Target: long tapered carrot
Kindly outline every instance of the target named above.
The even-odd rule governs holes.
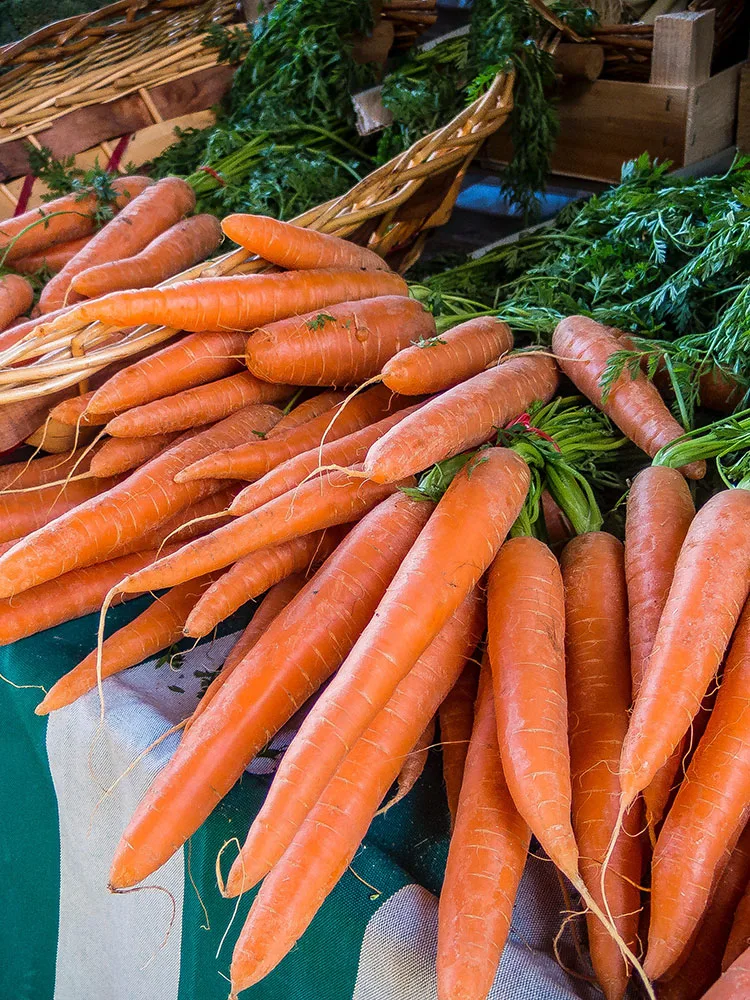
[[[625,568],[628,592],[630,648],[633,697],[637,696],[655,640],[660,619],[666,603],[679,554],[696,511],[687,484],[678,470],[652,466],[637,474],[630,489],[627,505],[625,549]],[[652,833],[663,816],[672,786],[684,755],[685,746],[680,744],[661,771],[644,791],[646,818]]]
[[[622,544],[611,535],[596,532],[574,538],[562,552],[562,570],[565,592],[567,676],[572,786],[573,825],[580,854],[579,870],[588,891],[602,909],[606,909],[601,887],[601,871],[618,818],[619,788],[617,770],[621,745],[627,728],[631,691],[627,625],[627,601]],[[605,873],[606,901],[618,932],[631,950],[636,947],[640,904],[641,853],[639,809],[632,808],[619,833]],[[622,1000],[630,973],[610,931],[591,913],[587,918],[592,963],[607,1000]]]
[[[458,802],[474,717],[474,706],[478,686],[479,670],[477,662],[469,662],[451,690],[440,706],[439,713],[440,737],[443,777],[451,820],[451,827],[455,826]]]
[[[424,772],[430,750],[434,744],[436,732],[436,716],[433,716],[403,761],[396,778],[396,789],[393,795],[378,811],[378,815],[384,814],[408,796],[417,783]]]
[[[13,269],[22,274],[34,274],[45,268],[52,273],[56,273],[84,247],[93,236],[87,235],[51,246],[13,261]]]
[[[324,561],[341,538],[332,528],[325,532],[314,532],[268,548],[262,549],[240,559],[220,576],[205,593],[192,611],[185,623],[185,634],[194,637],[206,636],[217,625],[248,601],[257,597],[270,587],[293,573],[306,572],[314,561]]]
[[[136,618],[106,639],[101,650],[101,678],[107,678],[137,664],[170,646],[181,638],[185,618],[210,582],[210,578],[201,578],[175,588],[158,598]],[[70,704],[97,686],[98,674],[98,650],[95,649],[71,670],[55,683],[35,710],[37,715],[44,715]]]
[[[529,467],[514,452],[504,449],[488,449],[456,476],[388,588],[376,614],[363,632],[339,672],[308,715],[284,757],[266,799],[248,834],[248,849],[260,876],[274,865],[344,757],[445,622],[480,579],[491,562],[522,507],[529,485]]]
[[[76,427],[101,426],[106,425],[110,415],[89,413],[86,408],[93,397],[95,390],[91,390],[78,396],[71,397],[60,402],[50,410],[49,417],[53,420]]]
[[[132,438],[179,431],[208,424],[222,419],[247,406],[258,403],[274,403],[289,397],[293,391],[289,386],[268,384],[257,379],[248,373],[240,373],[220,380],[185,390],[175,395],[160,399],[129,410],[110,420],[106,426],[106,432],[114,437]]]
[[[154,239],[192,210],[195,205],[195,192],[185,181],[176,177],[167,177],[146,188],[135,197],[82,248],[46,285],[39,300],[40,311],[46,313],[81,297],[70,289],[75,276],[94,266],[131,257],[143,249]]]
[[[438,336],[404,349],[385,363],[382,369],[383,383],[394,391],[407,395],[427,394],[446,390],[480,373],[513,348],[513,336],[507,324],[493,317],[475,317]]]
[[[0,597],[9,597],[76,568],[106,559],[117,546],[139,537],[191,504],[222,489],[222,481],[179,484],[172,482],[175,472],[189,462],[256,429],[263,430],[278,420],[279,411],[272,407],[260,405],[237,413],[209,429],[177,443],[136,470],[118,485],[27,536],[11,551],[0,558]]]
[[[383,259],[371,250],[334,236],[303,228],[262,215],[234,214],[222,219],[222,230],[233,241],[270,262],[286,269],[297,270],[320,268],[336,268],[374,270],[388,270],[388,266]]]
[[[747,948],[734,962],[704,996],[701,1000],[744,1000],[750,992],[750,948]]]
[[[574,882],[578,880],[578,851],[571,823],[571,791],[565,663],[565,607],[562,577],[555,556],[543,542],[530,537],[517,537],[505,543],[493,563],[488,576],[488,650],[494,687],[498,738],[501,749],[505,779],[517,809],[555,865]]]
[[[437,1000],[485,1000],[490,991],[510,928],[513,905],[525,864],[530,841],[530,831],[515,806],[504,777],[493,700],[492,680],[485,662],[480,679],[473,728],[462,783],[455,826],[451,839],[438,913],[437,970]]]
[[[314,270],[195,279],[153,289],[117,292],[79,304],[72,315],[81,322],[97,320],[123,328],[148,322],[193,332],[209,329],[251,330],[283,318],[327,306],[337,302],[387,295],[407,295],[407,286],[401,277],[387,272],[367,272],[348,270]]]
[[[27,280],[19,275],[7,274],[0,277],[0,331],[4,330],[18,317],[27,312],[33,303],[34,295],[33,289]]]
[[[231,969],[233,994],[248,987],[268,973],[293,946],[351,862],[377,808],[420,730],[458,675],[481,630],[480,602],[468,600],[442,629],[363,736],[352,749],[305,822],[280,866],[265,880],[235,947]],[[226,893],[235,894],[243,890],[242,861],[238,858],[228,880]]]
[[[117,413],[241,371],[247,335],[217,331],[198,333],[183,338],[146,358],[140,359],[114,375],[97,390],[89,405],[89,410],[94,413]]]
[[[72,481],[63,486],[51,485],[28,492],[0,495],[0,542],[6,541],[28,535],[67,513],[79,507],[85,502],[113,488],[120,480],[88,478]]]
[[[629,805],[639,791],[647,787],[678,745],[696,714],[707,689],[720,664],[750,589],[750,538],[744,528],[750,513],[750,491],[735,489],[718,493],[708,501],[692,521],[676,564],[673,581],[659,625],[648,667],[633,708],[620,766],[620,777],[624,806]]]
[[[66,455],[49,455],[0,466],[0,492],[7,490],[16,490],[45,485],[65,480],[69,474],[80,474],[88,471],[90,462],[97,452],[96,447],[89,450],[81,448]]]
[[[380,385],[361,394],[332,412],[327,411],[285,434],[281,434],[265,441],[254,441],[229,450],[217,452],[179,474],[179,481],[189,481],[204,478],[228,478],[254,480],[288,459],[319,446],[325,434],[327,441],[337,440],[383,418],[388,413],[402,405],[398,399]]]
[[[346,393],[341,390],[326,390],[299,403],[292,408],[265,437],[275,437],[303,424],[330,410],[346,398]]]
[[[733,921],[722,959],[722,971],[726,971],[732,964],[750,945],[750,880],[737,904],[733,916]]]
[[[601,383],[608,363],[614,354],[622,350],[622,344],[611,329],[585,316],[572,316],[561,321],[556,328],[552,340],[552,349],[562,369],[580,391],[609,416],[628,438],[651,457],[663,446],[686,432],[672,416],[652,382],[641,372],[623,372],[609,388],[606,395]],[[706,475],[705,461],[687,465],[682,471],[688,478],[699,479]]]
[[[687,775],[666,818],[655,847],[652,868],[651,919],[645,969],[655,979],[669,969],[687,945],[701,918],[712,890],[750,815],[750,609],[749,605],[742,614],[729,652],[722,682],[713,712],[687,771]]]
[[[139,252],[115,261],[96,264],[75,275],[72,281],[72,289],[81,296],[94,297],[125,289],[150,288],[206,259],[221,244],[222,236],[218,220],[212,215],[200,214],[176,223],[158,235]]]
[[[286,609],[276,618],[245,659],[237,667],[207,709],[194,724],[167,766],[160,772],[130,822],[115,855],[110,878],[113,887],[133,885],[155,871],[192,834],[240,776],[249,761],[339,665],[374,612],[391,579],[433,508],[398,494],[376,508],[356,526]]]
[[[417,412],[393,428],[371,447],[365,460],[364,467],[369,476],[379,482],[387,482],[427,468],[434,463],[460,453],[488,440],[495,429],[503,426],[537,400],[550,401],[558,382],[556,366],[550,358],[540,355],[513,357],[494,368],[471,378],[427,403]]]
[[[360,463],[364,458],[370,446],[392,427],[418,408],[419,404],[414,407],[407,407],[341,438],[301,453],[277,465],[258,480],[245,487],[238,495],[232,506],[232,513],[238,515],[249,512],[293,489],[321,468],[336,466],[348,467]]]
[[[46,203],[19,216],[5,220],[0,225],[0,261],[6,264],[59,243],[91,235],[96,227],[94,214],[100,203],[98,196],[93,194],[72,193]],[[114,208],[118,210],[155,182],[139,175],[113,179],[112,186],[115,193]]]
[[[248,339],[246,361],[249,370],[259,378],[272,382],[285,382],[301,385],[332,385],[339,386],[357,384],[378,374],[386,361],[411,343],[435,336],[435,324],[432,315],[416,300],[394,295],[354,302],[344,302],[273,323],[254,332]]]
[[[166,449],[177,437],[177,433],[153,435],[145,438],[135,438],[107,439],[102,442],[101,447],[91,461],[90,468],[91,475],[101,478],[119,474],[133,469],[152,459]]]

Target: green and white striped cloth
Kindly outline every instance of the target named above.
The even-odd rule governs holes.
[[[0,946],[0,999],[5,1000],[226,1000],[231,951],[254,893],[238,904],[221,898],[215,883],[215,862],[222,843],[243,837],[264,796],[275,762],[268,756],[258,759],[192,840],[148,882],[157,887],[113,896],[106,889],[110,860],[123,829],[151,779],[173,752],[179,736],[173,734],[140,758],[146,747],[192,711],[204,672],[218,667],[238,635],[241,619],[232,621],[229,633],[185,653],[178,671],[154,659],[105,682],[105,721],[101,723],[97,691],[44,720],[33,713],[42,691],[93,648],[97,617],[90,616],[0,650],[0,712],[3,779],[0,785],[0,868],[4,923]],[[448,819],[441,783],[439,753],[432,752],[424,775],[407,799],[375,821],[357,856],[299,944],[273,973],[244,995],[250,1000],[434,1000],[437,901],[447,850]],[[515,908],[513,928],[491,996],[492,1000],[592,1000],[596,994],[586,983],[563,972],[550,951],[564,905],[551,864],[531,858]],[[109,612],[108,625],[119,628],[146,605],[144,598]],[[291,738],[292,725],[271,746],[282,749]],[[237,845],[229,846],[223,867],[225,874]],[[573,965],[576,958],[563,948],[564,964]]]

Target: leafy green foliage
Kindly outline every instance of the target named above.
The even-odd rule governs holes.
[[[248,55],[252,40],[251,34],[243,27],[232,27],[212,22],[208,27],[205,38],[202,43],[203,47],[218,49],[217,57],[219,62],[238,63]]]
[[[76,167],[73,156],[60,159],[55,158],[49,149],[43,146],[39,149],[28,144],[28,153],[31,172],[45,183],[50,191],[43,197],[48,201],[65,194],[75,193],[79,201],[93,194],[97,200],[97,206],[94,212],[95,222],[100,225],[110,220],[114,214],[117,193],[112,186],[113,177],[100,167],[97,160],[94,166],[87,169]]]

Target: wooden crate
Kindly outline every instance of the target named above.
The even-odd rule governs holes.
[[[741,63],[712,76],[710,70],[714,39],[714,10],[664,15],[656,19],[652,62],[649,82],[600,79],[594,82],[578,81],[561,87],[558,106],[561,129],[551,166],[554,173],[599,181],[618,181],[622,164],[646,151],[653,157],[672,160],[677,168],[702,160],[733,144],[735,136]],[[507,163],[512,152],[507,126],[488,140],[479,160],[489,166]]]

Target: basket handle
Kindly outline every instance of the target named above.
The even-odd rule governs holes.
[[[542,0],[527,0],[528,3],[550,24],[572,41],[577,42],[584,42],[588,40],[579,35],[562,21],[552,12]]]

